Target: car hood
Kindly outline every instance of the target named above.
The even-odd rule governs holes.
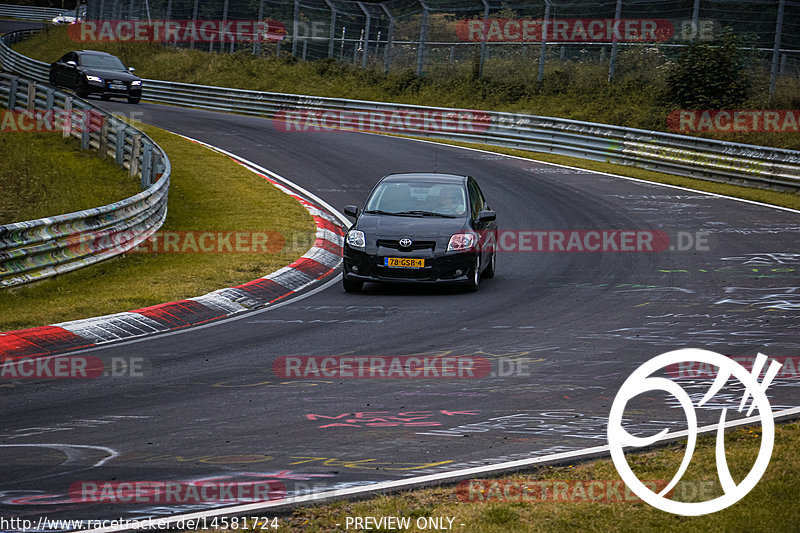
[[[81,70],[87,74],[101,77],[104,79],[115,79],[127,82],[140,79],[139,77],[127,71],[113,70],[104,69],[88,67],[81,67]]]
[[[442,237],[448,237],[462,230],[467,224],[466,218],[423,217],[362,214],[358,220],[356,228],[364,232],[369,240],[370,236],[380,238],[393,238],[410,237],[420,239],[436,239]]]

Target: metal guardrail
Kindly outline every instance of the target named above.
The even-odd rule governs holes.
[[[27,129],[52,131],[54,135],[73,136],[80,140],[83,149],[96,149],[101,157],[112,156],[117,164],[127,169],[131,177],[139,176],[142,192],[121,201],[99,207],[72,213],[0,226],[0,287],[8,287],[37,280],[99,262],[131,249],[151,235],[163,224],[167,210],[167,201],[171,167],[167,155],[147,135],[85,101],[47,85],[14,75],[0,73],[0,105],[15,114],[1,122],[7,127],[12,124]]]
[[[409,116],[451,116],[466,122],[467,127],[454,129],[412,126],[390,129],[392,133],[486,144],[632,166],[677,175],[756,187],[765,187],[796,191],[800,190],[800,151],[735,143],[703,138],[550,117],[464,110],[243,90],[146,79],[143,84],[143,98],[154,102],[242,114],[282,118],[288,113],[336,113],[340,117],[346,114],[352,129],[375,130],[376,119]],[[10,49],[7,44],[25,37],[31,32],[17,32],[0,37],[0,61],[5,69],[46,78],[49,65],[26,57]]]
[[[17,19],[39,21],[50,21],[57,16],[68,11],[64,9],[41,7],[18,5],[0,4],[0,18],[4,17],[8,17]]]

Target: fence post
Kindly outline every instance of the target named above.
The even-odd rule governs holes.
[[[424,0],[419,0],[419,1],[423,8],[423,12],[421,21],[418,47],[417,52],[417,60],[416,73],[418,76],[422,76],[424,72],[424,60],[425,44],[427,37],[427,28],[429,9]]]
[[[254,36],[253,55],[261,55],[261,45],[262,35],[258,34]],[[264,0],[260,0],[259,4],[258,17],[258,24],[257,28],[261,27],[263,20]]]
[[[615,74],[616,62],[618,51],[618,45],[617,32],[619,27],[621,15],[622,0],[617,0],[616,4],[614,24],[614,35],[612,39],[612,43],[610,61],[608,79],[608,83],[612,82]]]
[[[538,82],[542,82],[544,77],[544,67],[546,55],[546,51],[547,35],[550,30],[550,20],[551,0],[546,0],[544,18],[542,26],[542,38],[537,78]]]
[[[779,63],[780,48],[785,6],[785,0],[779,0],[774,43],[770,81],[769,93],[771,97],[775,92]]]
[[[48,87],[44,90],[46,90],[46,100],[45,107],[46,105],[46,110],[49,111],[53,109],[54,95],[54,89]]]
[[[195,43],[195,35],[197,22],[198,12],[199,0],[194,0],[193,14],[192,21],[192,26],[193,30],[191,36],[190,45],[190,49],[194,49]]]
[[[85,110],[81,110],[81,150],[88,150],[90,147],[91,112]]]
[[[141,150],[141,134],[133,134],[132,141],[132,146],[130,163],[129,168],[129,177],[133,177],[138,173],[139,169],[139,158]]]
[[[690,41],[693,42],[696,40],[698,32],[699,22],[699,16],[700,0],[694,0],[691,25],[691,32]]]
[[[387,43],[385,47],[385,56],[384,73],[388,74],[390,68],[391,58],[390,54],[394,35],[395,24],[395,20],[390,11],[384,3],[382,3],[381,6],[389,18],[389,27],[387,35]]]
[[[331,17],[329,34],[328,55],[329,58],[333,58],[334,54],[335,35],[336,15],[336,10],[334,4],[329,0],[325,0],[331,12]]]
[[[229,6],[229,0],[224,0],[223,9],[222,28],[225,28],[227,22]],[[220,31],[219,38],[219,49],[220,53],[224,53],[225,36],[224,31]]]
[[[371,26],[371,16],[369,12],[365,7],[362,2],[357,2],[359,6],[364,14],[366,18],[365,25],[365,30],[362,64],[362,68],[366,69],[368,61],[368,49],[369,37]]]
[[[489,10],[490,8],[488,0],[482,0],[484,6],[482,28],[482,35],[480,48],[479,71],[479,77],[483,77],[484,65],[486,58],[487,42]]]
[[[297,49],[298,41],[297,39],[299,31],[299,16],[300,0],[294,0],[293,28],[292,41],[292,49],[291,53],[293,57],[297,55]]]

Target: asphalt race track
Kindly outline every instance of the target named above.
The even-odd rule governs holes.
[[[144,122],[218,146],[278,173],[340,209],[347,204],[362,205],[371,186],[387,172],[434,170],[475,175],[504,230],[659,230],[668,234],[675,249],[658,252],[505,252],[498,255],[498,273],[473,294],[449,289],[390,288],[367,285],[361,294],[346,294],[337,281],[313,295],[207,327],[106,346],[89,353],[102,359],[141,357],[146,364],[143,377],[104,377],[93,380],[20,380],[2,384],[0,438],[0,516],[102,518],[160,516],[215,507],[214,503],[176,505],[88,504],[69,501],[70,484],[88,480],[274,480],[292,494],[353,486],[555,453],[605,444],[607,415],[619,386],[637,366],[660,353],[684,347],[704,348],[732,356],[792,356],[800,354],[799,213],[703,194],[435,144],[353,132],[281,132],[268,120],[148,104],[94,101],[103,108],[122,113],[140,112]],[[475,356],[491,360],[493,374],[476,379],[282,379],[273,372],[272,363],[280,356],[400,356],[417,354]],[[644,431],[684,428],[683,414],[667,396],[644,397],[635,420]],[[800,405],[799,380],[777,379],[768,392],[774,410]],[[700,410],[702,423],[716,423],[719,413],[717,403]]]

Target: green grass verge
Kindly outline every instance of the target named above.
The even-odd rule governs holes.
[[[0,136],[0,159],[3,163],[0,167],[0,224],[6,224],[72,212],[108,204],[136,194],[139,189],[138,179],[128,177],[127,171],[122,170],[109,160],[98,159],[96,151],[80,152],[78,141],[72,138],[63,139],[59,133],[43,132],[2,132]]]
[[[298,202],[265,180],[224,156],[175,135],[153,127],[137,125],[157,142],[169,155],[172,165],[167,219],[161,231],[274,231],[284,234],[286,245],[276,253],[129,253],[99,264],[32,284],[0,291],[0,332],[123,311],[204,294],[219,288],[243,283],[267,274],[291,262],[304,253],[314,242],[315,227],[309,214]]]
[[[342,501],[298,508],[288,517],[281,517],[279,531],[312,532],[345,531],[345,517],[377,517],[400,516],[412,517],[412,527],[418,517],[453,517],[453,530],[473,533],[598,531],[688,532],[725,531],[797,531],[800,518],[797,496],[800,492],[800,422],[776,425],[775,447],[766,473],[750,493],[733,506],[713,514],[696,517],[686,517],[665,513],[641,501],[610,502],[564,501],[528,501],[504,502],[495,497],[469,502],[459,499],[454,486],[416,490],[359,501]],[[721,495],[715,461],[715,436],[701,436],[686,475],[674,490],[674,499],[681,501],[705,501]],[[495,478],[530,481],[593,481],[621,480],[611,460],[598,460],[564,467],[546,467],[528,472]],[[640,480],[671,480],[684,454],[686,441],[645,453],[627,455],[629,463]],[[739,482],[749,472],[760,443],[759,428],[738,428],[726,431],[726,455],[734,481]],[[426,531],[416,527],[402,531]]]
[[[478,79],[473,61],[432,65],[422,78],[410,70],[397,70],[385,75],[380,70],[359,68],[327,59],[307,62],[298,61],[285,51],[280,58],[275,57],[274,45],[268,45],[262,58],[244,49],[232,54],[211,54],[198,50],[179,49],[152,43],[79,43],[69,39],[66,27],[50,27],[48,31],[13,46],[20,53],[50,63],[73,49],[89,48],[110,52],[137,69],[137,73],[147,78],[246,89],[424,105],[503,111],[566,118],[668,132],[666,117],[675,107],[666,95],[663,66],[669,61],[670,51],[652,46],[626,47],[619,54],[616,82],[607,84],[608,65],[587,60],[562,62],[554,58],[546,63],[544,83],[537,82],[538,68],[536,57],[493,57],[487,62],[483,78]],[[761,87],[751,100],[742,104],[741,109],[797,109],[800,103],[800,78],[781,77],[773,97]],[[703,136],[737,142],[800,149],[800,136],[796,133],[702,134]],[[758,72],[760,88],[766,75]]]

